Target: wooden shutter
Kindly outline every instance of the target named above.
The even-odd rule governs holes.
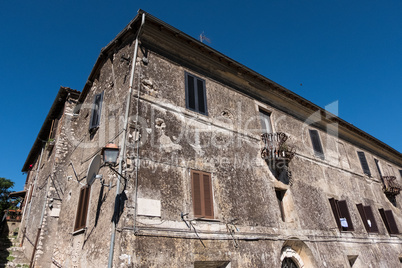
[[[358,154],[359,159],[364,173],[370,176],[371,176],[371,173],[365,156],[364,152],[357,152]]]
[[[206,99],[205,84],[204,80],[197,78],[197,82],[198,104],[198,111],[203,114],[206,114]]]
[[[204,200],[205,212],[204,214],[206,218],[213,218],[214,214],[213,213],[213,206],[212,191],[211,178],[210,174],[203,173],[203,184]]]
[[[343,230],[342,229],[340,222],[340,217],[338,209],[337,200],[334,199],[334,198],[330,198],[332,199],[329,199],[330,204],[336,221],[337,225],[339,230]]]
[[[319,135],[317,130],[312,130],[310,129],[309,131],[311,140],[312,142],[314,152],[316,156],[322,159],[324,159],[324,155],[323,150],[320,139]]]
[[[399,234],[399,231],[397,227],[396,222],[393,216],[393,214],[391,210],[385,210],[385,217],[388,223],[389,229],[389,233],[392,234]]]
[[[201,185],[201,181],[199,172],[193,171],[192,172],[192,189],[193,195],[192,193],[193,200],[194,217],[202,217],[202,202]]]
[[[354,230],[353,226],[348,209],[347,204],[345,200],[342,200],[338,201],[338,206],[341,218],[346,218],[348,225],[348,227],[342,227],[342,230],[347,231],[352,231]]]
[[[80,192],[76,218],[74,227],[74,231],[82,229],[86,227],[86,222],[89,204],[90,191],[90,187],[86,186],[85,186],[81,188]]]
[[[211,176],[209,173],[205,173],[200,171],[191,171],[192,181],[192,196],[194,215],[195,217],[214,218],[213,207],[213,200],[212,191]]]
[[[364,210],[366,217],[367,220],[370,220],[371,224],[371,228],[369,225],[369,232],[378,232],[378,227],[375,220],[374,215],[370,206],[364,206]]]
[[[365,212],[364,208],[362,204],[358,204],[355,206],[357,206],[359,213],[363,222],[365,228],[368,233],[370,231],[370,227],[367,221],[366,213]]]
[[[387,219],[385,215],[384,209],[379,209],[379,212],[383,221],[384,224],[388,232],[390,233],[390,230]]]

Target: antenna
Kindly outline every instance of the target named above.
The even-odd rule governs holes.
[[[100,168],[101,164],[101,156],[97,154],[98,155],[94,156],[88,169],[87,176],[86,175],[88,187],[89,186],[91,186],[95,180]]]
[[[199,39],[200,37],[200,42],[206,41],[207,43],[211,43],[211,40],[207,37],[206,36],[204,32],[204,31],[200,34]]]

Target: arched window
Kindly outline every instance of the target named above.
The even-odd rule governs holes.
[[[299,268],[297,264],[291,259],[293,258],[284,258],[282,262],[281,268]]]

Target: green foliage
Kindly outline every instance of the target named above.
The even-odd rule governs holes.
[[[0,178],[0,214],[2,215],[4,211],[10,207],[11,203],[9,199],[9,195],[11,192],[10,187],[11,189],[14,185],[14,181],[13,183],[11,180],[1,177]]]

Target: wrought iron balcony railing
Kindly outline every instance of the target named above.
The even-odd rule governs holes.
[[[273,160],[289,162],[293,158],[295,154],[295,148],[285,143],[289,137],[285,133],[281,132],[275,133],[265,133],[261,135],[264,146],[261,152],[261,156],[266,160],[272,161]]]
[[[399,194],[402,189],[402,186],[397,183],[396,181],[396,177],[394,176],[383,176],[384,187],[383,188],[384,193],[387,195],[395,196]]]

